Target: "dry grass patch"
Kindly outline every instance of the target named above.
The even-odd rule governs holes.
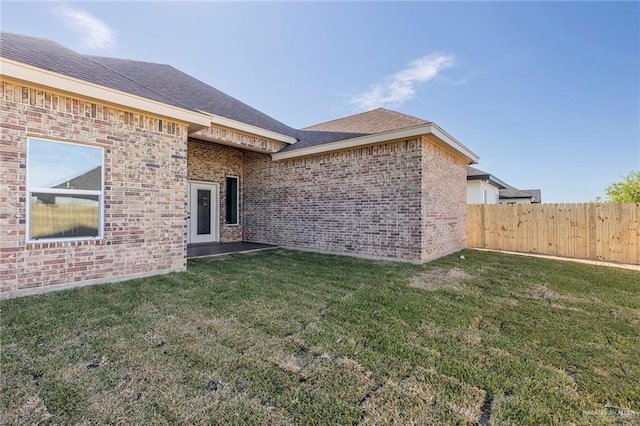
[[[23,404],[14,411],[3,414],[4,419],[3,424],[47,424],[52,415],[48,410],[42,398],[36,395],[32,395],[25,400]]]
[[[547,284],[543,285],[538,285],[529,287],[527,293],[530,298],[537,300],[564,301],[574,303],[591,303],[594,301],[583,297],[579,297],[572,295],[566,294],[562,294],[549,288]]]
[[[279,354],[279,355],[272,357],[271,361],[286,373],[295,374],[299,373],[302,369],[298,363],[298,360],[296,356],[291,354],[283,355]]]
[[[410,286],[424,290],[433,292],[443,290],[458,292],[470,291],[464,284],[466,281],[470,280],[474,277],[462,269],[455,267],[450,269],[435,268],[422,273],[419,275],[411,279]]]
[[[377,389],[373,393],[363,404],[365,412],[364,424],[427,425],[435,424],[477,424],[481,416],[481,410],[485,397],[484,391],[465,384],[454,378],[438,373],[434,370],[418,367],[399,381],[389,380]]]

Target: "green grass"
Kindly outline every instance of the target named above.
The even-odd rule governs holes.
[[[3,301],[1,306],[1,423],[82,424],[86,423],[357,424],[565,424],[640,423],[640,272],[479,251],[467,251],[422,266],[282,250],[272,250],[251,254],[189,261],[188,272]]]

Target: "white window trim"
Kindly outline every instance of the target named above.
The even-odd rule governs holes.
[[[225,226],[240,226],[240,180],[239,176],[231,175],[225,175],[225,197],[228,197],[228,191],[227,178],[235,178],[237,182],[236,189],[236,207],[237,219],[236,223],[229,223],[226,221],[227,217],[226,204],[227,204],[225,198]]]
[[[104,219],[105,214],[104,203],[105,196],[104,191],[105,185],[104,148],[91,145],[38,137],[28,137],[27,142],[26,179],[26,196],[25,200],[26,206],[26,243],[44,243],[67,242],[100,240],[104,238]],[[30,174],[30,145],[32,140],[36,140],[73,145],[84,147],[90,147],[100,149],[101,153],[101,174],[102,190],[98,191],[94,190],[76,190],[32,187],[28,186]],[[31,238],[31,193],[48,193],[78,195],[97,195],[99,212],[98,236],[94,237],[89,236],[83,237],[51,238],[39,238],[35,239]]]

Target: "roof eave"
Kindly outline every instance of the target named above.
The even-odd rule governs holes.
[[[533,197],[531,196],[521,195],[523,196],[514,195],[510,196],[504,195],[499,195],[499,199],[533,199]]]
[[[467,176],[467,180],[479,180],[486,181],[492,184],[500,189],[505,189],[507,188],[506,183],[505,183],[491,174],[485,174],[483,175],[477,175]]]
[[[246,123],[224,117],[204,111],[199,111],[203,114],[209,116],[211,121],[210,125],[218,125],[238,130],[244,132],[267,138],[289,144],[294,144],[298,141],[296,138]]]
[[[479,156],[469,149],[456,139],[441,128],[435,123],[431,123],[427,125],[431,127],[430,133],[437,137],[469,160],[468,165],[475,164],[479,163]]]
[[[6,58],[0,57],[0,75],[6,78],[33,84],[55,90],[105,102],[114,105],[118,105],[156,115],[162,116],[189,124],[189,131],[194,132],[210,126],[211,122],[210,117],[195,111],[184,109],[117,90],[51,71]]]
[[[480,160],[478,156],[436,125],[432,123],[399,130],[397,130],[379,133],[322,144],[305,148],[296,149],[284,152],[280,152],[272,154],[272,160],[277,161],[306,156],[315,155],[335,151],[360,147],[382,143],[394,140],[404,139],[424,135],[433,135],[454,151],[466,158],[469,164],[475,164]]]

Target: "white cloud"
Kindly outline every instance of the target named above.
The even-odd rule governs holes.
[[[412,61],[406,68],[392,75],[385,78],[383,83],[372,85],[369,90],[352,97],[349,102],[360,110],[368,110],[385,106],[395,107],[412,98],[416,91],[416,85],[433,79],[443,70],[452,66],[455,62],[455,57],[451,55],[439,53],[433,53]]]
[[[115,32],[99,19],[84,11],[80,10],[74,9],[65,4],[62,4],[54,9],[55,13],[62,17],[67,25],[80,36],[83,44],[86,48],[93,50],[104,50],[115,46],[116,36]]]

